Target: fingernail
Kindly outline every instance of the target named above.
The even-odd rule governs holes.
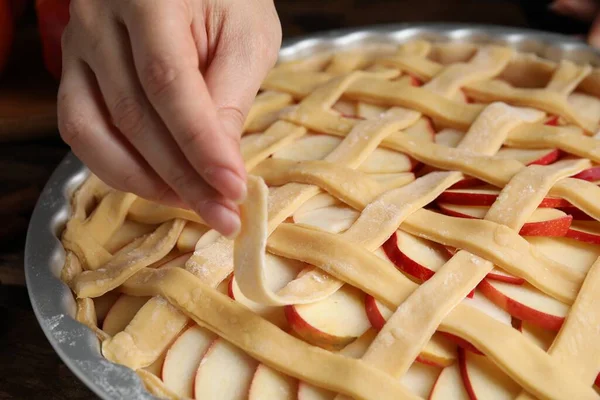
[[[212,201],[208,201],[201,206],[200,213],[209,225],[228,238],[231,239],[235,238],[238,234],[241,228],[240,216],[234,211],[220,203]]]
[[[246,182],[237,174],[230,169],[219,167],[211,167],[206,169],[205,173],[205,177],[209,184],[212,186],[224,196],[232,200],[237,203],[240,203],[244,201],[247,195],[247,191]]]

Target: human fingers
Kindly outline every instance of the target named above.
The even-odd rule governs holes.
[[[148,198],[169,198],[169,186],[157,176],[141,157],[124,141],[107,121],[107,116],[105,111],[101,106],[100,96],[95,79],[90,69],[80,60],[67,58],[63,60],[63,69],[61,82],[58,94],[58,125],[61,136],[79,158],[101,179],[114,188],[126,191],[132,191]]]
[[[84,51],[86,59],[96,75],[108,111],[115,126],[152,168],[173,190],[183,202],[193,209],[213,227],[226,235],[234,234],[239,228],[239,217],[234,205],[230,204],[201,178],[188,162],[162,122],[149,103],[137,79],[127,35],[123,28],[114,21],[103,23],[102,38],[97,40],[94,51]]]
[[[135,65],[145,93],[179,146],[185,157],[206,182],[225,197],[234,201],[242,201],[246,196],[245,171],[238,143],[226,135],[218,117],[215,107],[199,69],[198,54],[191,31],[192,14],[186,2],[154,2],[151,7],[145,6],[143,2],[122,2],[122,15],[130,35]]]
[[[550,7],[554,12],[572,17],[584,21],[592,21],[600,10],[600,4],[595,0],[555,0]]]

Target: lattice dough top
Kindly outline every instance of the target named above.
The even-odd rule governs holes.
[[[234,242],[218,235],[190,211],[166,207],[114,190],[91,175],[71,200],[73,211],[62,238],[68,256],[61,276],[77,296],[77,318],[96,332],[105,358],[136,370],[151,393],[164,398],[229,399],[509,399],[599,399],[594,383],[600,370],[600,168],[600,70],[566,61],[558,64],[504,47],[412,42],[401,45],[330,53],[278,64],[267,77],[247,119],[240,146],[250,175],[248,200],[241,206],[242,232]]]

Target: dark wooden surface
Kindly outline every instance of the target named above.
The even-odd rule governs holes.
[[[54,127],[41,132],[46,138],[19,142],[0,143],[0,399],[87,399],[95,397],[74,376],[54,353],[38,325],[30,305],[24,283],[22,254],[28,218],[39,192],[49,175],[69,149],[60,141]],[[277,0],[285,38],[323,30],[383,23],[428,21],[441,22],[491,23],[514,26],[526,26],[525,18],[518,6],[512,2],[497,0],[402,0]],[[56,85],[43,70],[35,41],[35,26],[26,22],[19,30],[19,41],[28,45],[19,45],[11,71],[0,80],[0,102],[20,98],[19,109],[23,115],[39,113],[41,103],[46,110],[53,105],[47,101],[54,97]]]

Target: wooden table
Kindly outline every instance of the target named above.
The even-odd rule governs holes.
[[[55,129],[51,126],[41,132],[46,138],[22,142],[0,143],[0,289],[0,399],[93,399],[92,393],[71,373],[54,352],[41,331],[33,314],[24,284],[23,265],[23,249],[27,221],[41,188],[54,168],[69,150],[59,139]],[[279,0],[277,2],[285,38],[316,31],[381,23],[434,21],[488,23],[516,26],[526,26],[525,18],[518,7],[512,2],[497,0],[457,0],[453,1],[439,0]],[[22,104],[21,111],[40,112],[40,105],[54,107],[47,99],[54,97],[56,85],[41,68],[36,45],[20,48],[19,60],[28,60],[27,67],[20,65],[4,77],[0,85],[0,106],[3,99],[14,99],[16,95],[31,100]],[[26,23],[19,32],[22,41],[30,43],[35,36],[35,27]]]

